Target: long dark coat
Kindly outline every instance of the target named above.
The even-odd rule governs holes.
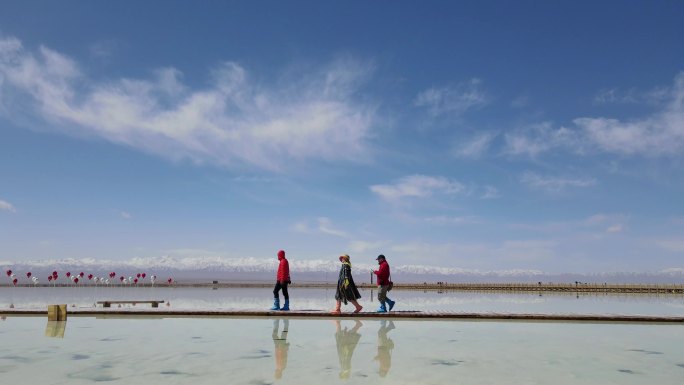
[[[346,305],[348,301],[353,300],[360,299],[361,296],[353,280],[351,271],[351,267],[348,263],[343,263],[340,270],[338,280],[337,288],[336,292],[335,299],[341,301]],[[348,285],[345,289],[344,284],[345,280],[348,280]]]

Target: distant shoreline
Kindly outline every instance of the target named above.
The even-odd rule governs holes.
[[[394,284],[394,290],[462,291],[536,292],[583,293],[627,293],[650,294],[684,294],[684,284],[611,284],[581,283],[576,283],[441,283],[416,283]],[[116,288],[247,288],[271,288],[274,284],[270,282],[224,282],[218,281],[208,282],[175,282],[171,285],[163,283],[153,285],[149,283],[141,284],[120,284],[104,285],[84,284],[80,285],[72,284],[19,284],[15,287],[28,288],[36,287],[83,288],[101,288],[105,287]],[[315,282],[293,283],[291,288],[311,288],[336,289],[336,283]],[[363,289],[372,289],[378,286],[365,283],[356,285]],[[0,284],[0,287],[13,288],[12,284]]]

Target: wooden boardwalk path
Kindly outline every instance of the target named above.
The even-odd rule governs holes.
[[[457,320],[472,321],[476,320],[491,321],[516,321],[531,322],[536,321],[612,323],[643,323],[684,324],[684,316],[619,315],[581,314],[538,314],[504,313],[470,313],[419,311],[396,311],[388,313],[379,313],[371,312],[332,314],[322,310],[282,311],[224,310],[210,310],[147,308],[143,309],[123,308],[68,308],[69,317],[127,318],[146,317],[162,318],[173,317],[213,317],[236,318],[289,318],[312,319],[356,318],[365,319],[420,320]],[[32,309],[0,309],[0,316],[46,316],[48,310]]]

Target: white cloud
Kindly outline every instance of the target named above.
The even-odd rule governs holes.
[[[656,245],[666,250],[679,253],[684,253],[684,240],[681,238],[674,238],[672,239],[663,239],[655,241]]]
[[[525,95],[520,95],[511,101],[511,107],[516,108],[522,108],[526,107],[529,103],[529,98]]]
[[[664,156],[681,154],[684,149],[684,72],[679,74],[675,79],[674,85],[669,92],[669,102],[665,108],[646,118],[628,121],[606,118],[578,118],[573,121],[582,131],[587,140],[601,150],[606,152],[627,155]]]
[[[95,58],[104,59],[111,57],[114,53],[117,50],[123,45],[121,41],[113,39],[108,40],[102,40],[94,43],[89,46],[89,51],[91,56]]]
[[[579,142],[575,132],[567,128],[553,129],[551,122],[542,122],[544,123],[535,124],[505,135],[505,142],[504,153],[511,155],[524,155],[534,157],[553,148],[564,146],[578,147]]]
[[[349,234],[344,231],[338,229],[334,226],[329,218],[325,217],[318,217],[315,226],[311,226],[306,222],[300,222],[296,223],[292,226],[292,230],[296,232],[303,233],[314,234],[316,233],[329,235],[342,238],[350,238]]]
[[[590,150],[621,155],[637,155],[653,157],[681,155],[684,151],[684,71],[675,77],[673,87],[665,89],[655,89],[641,99],[648,100],[666,100],[665,106],[645,118],[626,121],[612,118],[598,117],[582,117],[573,120],[574,128],[563,127],[556,129],[552,128],[550,123],[544,123],[506,135],[506,144],[504,152],[513,155],[522,155],[535,156],[557,148],[562,148],[579,153],[584,153]],[[609,92],[601,98],[610,101],[611,93]]]
[[[409,242],[393,244],[389,249],[391,252],[403,255],[409,255],[414,257],[418,260],[423,260],[428,257],[435,258],[440,258],[444,259],[453,257],[454,251],[455,249],[453,244],[449,243],[432,243],[420,241],[413,241]]]
[[[485,191],[481,197],[481,199],[493,199],[500,198],[501,196],[500,192],[495,187],[486,185],[488,186],[484,186]]]
[[[212,260],[220,259],[221,256],[224,256],[228,253],[219,251],[203,249],[195,248],[179,248],[175,249],[164,250],[164,253],[172,257],[195,258],[212,258]]]
[[[347,246],[351,253],[358,253],[379,252],[380,249],[388,243],[384,241],[369,242],[369,241],[356,240],[350,242]]]
[[[337,229],[332,225],[332,221],[328,218],[324,217],[320,217],[317,221],[318,221],[318,229],[321,233],[330,235],[338,237],[347,238],[348,234],[341,230]]]
[[[121,211],[123,212],[120,212],[120,217],[127,220],[132,218],[132,215],[129,213],[125,211]]]
[[[591,178],[575,178],[549,177],[541,176],[535,173],[529,171],[524,173],[520,181],[534,189],[550,191],[555,192],[563,190],[569,187],[589,187],[596,184],[596,180]]]
[[[492,142],[496,137],[497,135],[493,133],[485,133],[477,136],[473,138],[469,141],[459,144],[453,153],[458,157],[463,158],[469,158],[474,159],[478,158],[484,154],[489,148]]]
[[[416,197],[421,198],[431,196],[436,193],[451,194],[461,193],[465,190],[465,186],[457,181],[439,176],[415,175],[411,175],[400,178],[393,184],[383,184],[370,186],[370,190],[386,201],[396,201],[402,198],[409,197]]]
[[[415,106],[426,108],[429,114],[434,117],[446,114],[460,115],[469,110],[480,108],[488,103],[488,98],[485,92],[481,90],[481,81],[475,78],[466,83],[455,86],[443,87],[439,88],[435,87],[430,88],[419,93],[414,102]]]
[[[558,256],[555,250],[558,245],[556,241],[522,239],[524,240],[508,240],[494,244],[490,243],[433,243],[417,241],[395,244],[389,248],[392,253],[409,256],[417,260],[428,261],[450,260],[467,262],[468,261],[477,260],[483,263],[496,265],[526,262],[536,262],[553,259]]]
[[[611,216],[604,214],[596,214],[591,216],[584,221],[587,225],[591,225],[600,224],[610,220]]]
[[[284,77],[274,86],[262,84],[252,78],[246,69],[234,62],[225,62],[212,73],[212,86],[205,89],[190,89],[181,82],[181,72],[173,68],[159,69],[152,78],[145,80],[127,79],[99,82],[87,79],[74,60],[43,46],[35,54],[24,48],[18,39],[0,37],[0,77],[4,78],[3,91],[12,91],[16,98],[37,111],[40,117],[51,122],[49,129],[76,135],[101,137],[109,141],[174,160],[188,159],[198,163],[210,163],[222,166],[248,165],[271,170],[283,170],[289,162],[313,159],[331,161],[358,161],[367,155],[367,141],[374,113],[368,103],[356,103],[351,99],[372,67],[350,59],[339,59],[325,69]]]
[[[6,201],[2,200],[0,200],[0,211],[16,212],[16,210],[12,204]]]
[[[619,88],[608,88],[600,90],[595,96],[593,100],[595,104],[611,104],[615,103],[622,104],[658,104],[668,99],[671,91],[668,87],[657,87],[646,92],[640,92],[634,88],[624,91]]]
[[[626,227],[625,222],[629,221],[628,220],[628,216],[621,214],[604,214],[600,213],[591,216],[583,221],[583,225],[590,227],[600,227],[607,233],[615,234],[620,233],[624,231]],[[599,237],[601,235],[596,235]]]
[[[423,218],[425,222],[437,224],[458,224],[456,225],[465,224],[472,224],[479,223],[479,219],[474,216],[436,216],[432,217]]]
[[[309,228],[308,224],[305,222],[297,222],[292,226],[292,230],[295,232],[302,233],[309,233],[311,230]]]
[[[557,245],[556,241],[536,240],[513,240],[509,241],[505,241],[494,253],[502,259],[509,261],[536,261],[553,259],[557,255],[554,249]]]

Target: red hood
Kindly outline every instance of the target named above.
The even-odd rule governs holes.
[[[278,260],[282,260],[285,259],[285,251],[281,250],[279,250],[277,256],[278,256]]]

